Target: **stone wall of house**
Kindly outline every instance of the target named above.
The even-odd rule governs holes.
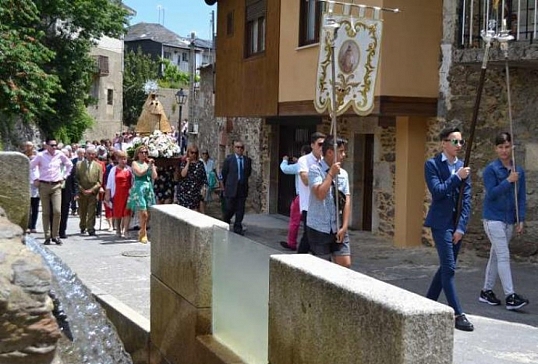
[[[512,251],[520,255],[528,256],[538,253],[538,197],[535,192],[538,181],[538,125],[536,121],[538,114],[536,107],[538,103],[538,71],[521,68],[510,68],[510,75],[513,124],[516,163],[524,168],[526,177],[527,198],[526,221],[526,233],[514,238]],[[479,251],[489,250],[489,242],[483,231],[481,219],[484,190],[482,180],[482,172],[489,162],[496,158],[493,139],[499,132],[510,131],[508,111],[506,79],[504,69],[500,67],[487,68],[486,78],[478,118],[470,163],[472,169],[473,187],[472,216],[467,237]],[[463,120],[461,124],[464,132],[464,137],[469,137],[469,128],[478,85],[479,69],[462,65],[454,65],[451,70],[450,77],[452,100],[452,108],[447,111],[447,118]]]
[[[375,141],[378,146],[378,153],[374,154],[375,158],[374,165],[374,186],[373,190],[374,196],[374,201],[373,211],[377,210],[378,217],[377,232],[378,235],[385,236],[392,238],[394,234],[395,223],[394,219],[395,209],[395,187],[396,157],[395,153],[396,143],[396,127],[382,128],[382,132],[376,135]]]
[[[354,149],[362,147],[355,144],[355,134],[374,134],[374,163],[372,221],[372,230],[374,234],[390,238],[394,237],[395,189],[395,169],[396,127],[380,127],[376,117],[369,117],[347,116],[338,118],[338,136],[348,140],[347,155],[344,166],[350,177],[350,187],[353,191],[354,174],[362,172],[355,170],[359,162],[353,159]],[[331,120],[325,116],[318,130],[329,135]],[[352,204],[361,203],[360,198],[352,196]]]
[[[233,152],[233,141],[240,139],[245,143],[245,152],[252,160],[252,174],[249,180],[249,194],[246,206],[247,211],[259,213],[268,213],[269,209],[268,204],[270,164],[270,145],[269,140],[271,131],[271,127],[265,123],[264,119],[258,118],[223,118],[214,116],[214,99],[212,70],[210,66],[201,69],[200,89],[198,93],[196,109],[199,122],[198,134],[189,134],[189,142],[196,143],[201,150],[207,149],[211,157],[215,160],[219,172],[221,168],[222,163],[226,156]]]

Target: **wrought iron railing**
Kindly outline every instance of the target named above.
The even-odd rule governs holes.
[[[480,34],[481,30],[493,29],[497,34],[505,27],[515,39],[517,41],[533,43],[537,35],[537,14],[538,0],[459,0],[459,35],[457,40],[458,44],[461,48],[469,48],[482,47],[483,43]]]

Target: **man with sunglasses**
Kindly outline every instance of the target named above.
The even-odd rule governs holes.
[[[231,222],[231,218],[235,215],[233,230],[236,234],[244,235],[244,230],[242,225],[245,209],[245,205],[248,194],[248,180],[252,171],[251,159],[244,155],[244,142],[237,140],[233,142],[234,148],[234,153],[227,156],[223,163],[221,172],[224,186],[224,195],[226,202],[226,206],[224,216],[224,221],[229,224]]]
[[[42,223],[44,231],[45,240],[44,244],[49,245],[53,241],[58,245],[62,245],[59,232],[61,215],[61,209],[62,185],[65,179],[70,175],[73,165],[70,159],[63,153],[57,149],[58,144],[55,139],[47,139],[44,150],[37,155],[31,162],[31,169],[37,167],[39,172],[39,180],[33,182],[38,185],[42,208]],[[51,229],[50,219],[52,213],[52,231]]]
[[[426,296],[431,299],[437,301],[443,289],[449,306],[453,308],[455,315],[455,327],[460,330],[467,331],[473,331],[474,327],[468,320],[463,312],[456,292],[454,278],[458,253],[460,249],[462,237],[465,233],[470,216],[471,194],[470,167],[464,167],[464,162],[457,157],[465,143],[459,129],[455,127],[449,127],[442,130],[439,135],[443,151],[425,162],[425,179],[431,195],[431,204],[424,225],[431,228],[432,234],[439,257],[440,265],[432,281]],[[458,208],[459,194],[463,192],[461,209]]]

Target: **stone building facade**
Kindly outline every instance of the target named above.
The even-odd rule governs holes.
[[[189,134],[189,143],[196,143],[200,150],[207,149],[211,157],[216,161],[217,171],[220,171],[223,162],[227,155],[233,152],[233,141],[241,139],[245,145],[245,154],[252,159],[252,174],[249,180],[249,194],[246,205],[247,211],[259,213],[269,213],[268,203],[270,147],[269,142],[271,127],[265,124],[262,118],[215,118],[214,113],[213,72],[212,66],[201,67],[201,75],[200,88],[196,96],[195,117],[198,121],[198,134]]]
[[[91,91],[91,95],[96,101],[96,103],[87,107],[88,112],[94,119],[94,124],[90,129],[86,130],[83,136],[83,140],[90,140],[108,138],[112,138],[115,132],[119,132],[124,130],[123,121],[123,53],[124,45],[122,39],[115,39],[104,36],[90,52],[96,61],[96,71],[94,75]]]

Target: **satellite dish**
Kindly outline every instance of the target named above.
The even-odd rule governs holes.
[[[215,4],[217,1],[218,0],[205,0],[206,4],[211,6]]]

